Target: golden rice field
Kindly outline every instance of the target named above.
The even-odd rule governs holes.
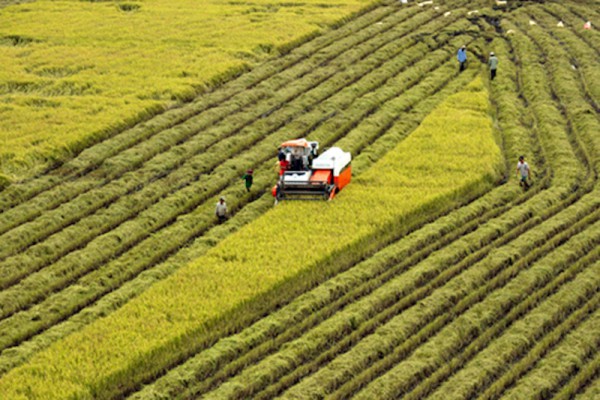
[[[202,17],[227,15],[233,26],[243,26],[238,18],[259,18],[266,32],[279,32],[282,41],[273,44],[258,32],[234,41],[253,44],[244,50],[232,49],[226,42],[242,31],[224,26],[212,50],[243,57],[245,63],[195,72],[175,80],[141,77],[113,86],[141,99],[143,91],[165,88],[144,113],[131,118],[115,109],[105,119],[111,128],[87,137],[65,153],[49,143],[50,154],[62,154],[51,167],[37,167],[0,191],[0,398],[5,399],[529,399],[595,399],[600,397],[600,200],[598,177],[600,162],[600,35],[595,28],[600,11],[599,0],[538,1],[439,0],[430,5],[386,0],[375,3],[316,3],[234,2],[206,5]],[[116,34],[115,19],[136,17],[171,33],[162,45],[151,24],[131,25],[129,34],[148,38],[136,45],[124,37],[120,49],[170,52],[160,74],[176,74],[187,61],[167,41],[193,25],[196,3],[148,1],[128,2],[26,2],[1,8],[0,15],[38,12],[50,20],[27,19],[31,37],[52,37],[74,52],[82,31],[97,38]],[[330,202],[284,201],[274,207],[270,190],[276,179],[276,149],[281,142],[297,136],[319,141],[322,148],[336,145],[352,153],[353,181]],[[96,32],[73,23],[53,31],[50,10],[72,10],[82,14],[104,11]],[[532,170],[530,189],[521,188],[515,169],[517,156],[524,155]],[[227,197],[229,220],[219,225],[213,211],[219,196]],[[43,42],[17,43],[0,29],[9,49],[25,51]],[[307,29],[285,37],[283,14]],[[468,67],[460,73],[455,51],[463,44],[468,48]],[[486,62],[492,50],[500,60],[497,76],[491,81]],[[248,167],[254,169],[255,183],[247,193],[240,177]],[[129,63],[116,56],[113,63],[154,65],[145,56],[131,57]],[[96,88],[121,78],[107,72],[96,80]],[[22,164],[11,158],[11,172],[30,162],[41,166],[36,156]],[[120,47],[114,38],[94,51]],[[207,40],[208,34],[199,34],[189,42]],[[96,123],[77,119],[84,129]]]
[[[0,8],[0,65],[0,174],[12,180],[28,175],[28,170],[40,164],[55,163],[133,124],[165,110],[253,66],[280,51],[286,51],[286,46],[320,32],[325,27],[343,19],[371,2],[366,0],[304,1],[300,3],[288,3],[269,0],[242,1],[152,0],[125,2],[119,1],[38,0],[30,3]]]

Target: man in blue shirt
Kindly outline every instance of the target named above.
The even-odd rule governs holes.
[[[457,57],[459,64],[459,72],[462,72],[466,67],[467,55],[466,50],[466,46],[464,45],[462,46],[461,46],[457,53]]]

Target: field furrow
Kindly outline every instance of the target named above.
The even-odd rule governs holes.
[[[522,314],[512,325],[506,327],[502,335],[497,337],[486,347],[480,350],[479,354],[435,392],[430,398],[465,398],[469,396],[479,396],[483,398],[496,397],[502,392],[502,388],[522,372],[521,367],[525,368],[536,359],[536,352],[543,353],[553,346],[565,333],[578,326],[585,325],[587,317],[597,308],[597,296],[593,296],[588,302],[563,314],[557,314],[554,321],[545,323],[541,320],[536,321],[539,315],[531,312]],[[575,274],[580,274],[583,268],[589,268],[590,257],[574,267],[566,269],[559,277],[557,284],[564,284],[564,279],[572,279]],[[552,284],[545,287],[541,291],[551,291],[557,288]],[[539,307],[538,303],[530,303],[529,307]],[[560,322],[553,331],[554,324]],[[523,310],[514,310],[518,313]],[[556,297],[555,293],[549,293]]]
[[[555,291],[560,285],[564,283],[564,279],[573,279],[573,274],[581,271],[583,262],[579,261],[578,268],[569,269],[556,280],[542,289],[537,291],[533,295],[534,300],[528,300],[529,304],[523,303],[512,309],[507,317],[501,320],[491,329],[470,344],[462,353],[455,357],[418,384],[405,398],[410,399],[422,398],[429,395],[433,398],[443,393],[446,398],[454,397],[463,398],[469,395],[475,396],[476,392],[482,392],[484,388],[483,382],[492,378],[478,372],[479,377],[469,379],[471,392],[460,392],[459,388],[465,390],[466,384],[457,379],[452,379],[452,383],[446,384],[438,393],[432,394],[439,386],[441,382],[445,382],[451,376],[465,367],[475,353],[483,352],[489,354],[488,348],[496,347],[494,343],[500,329],[506,329],[505,324],[515,320],[510,314],[517,314],[524,315],[526,308],[548,296],[547,292]],[[539,345],[525,357],[532,358],[544,352],[558,340],[581,323],[597,305],[597,300],[589,302],[555,328],[551,335],[544,334],[543,344]],[[511,355],[513,360],[519,356],[515,350]],[[460,371],[460,375],[463,379],[468,373]],[[523,346],[519,351],[526,351],[527,346]],[[519,367],[513,366],[513,371]],[[456,387],[452,388],[453,383]]]
[[[531,358],[538,357],[537,361],[527,360],[529,364],[525,370],[529,372],[515,382],[514,386],[506,391],[506,396],[516,398],[539,398],[554,397],[557,391],[567,384],[573,374],[578,370],[580,365],[585,367],[586,361],[596,353],[600,342],[595,330],[599,322],[598,304],[594,304],[591,308],[584,310],[591,314],[588,321],[579,326],[568,327],[562,334],[564,338],[561,343],[557,343],[556,348],[540,350],[535,349],[529,354]],[[547,343],[555,334],[554,330],[543,339]],[[573,330],[569,334],[565,332]]]
[[[591,390],[591,389],[600,376],[600,355],[596,348],[592,359],[582,366],[578,367],[578,371],[573,378],[558,391],[554,397],[556,399],[561,399],[578,398],[577,394],[583,394],[587,390]]]
[[[588,44],[589,48],[594,50],[598,54],[600,54],[600,46],[598,43],[599,34],[593,30],[582,32],[583,25],[592,19],[598,19],[598,13],[594,7],[582,7],[576,4],[557,4],[548,6],[552,9],[557,10],[557,15],[564,19],[570,24],[569,28],[585,40]]]
[[[356,346],[354,350],[345,354],[320,375],[335,377],[336,386],[340,385],[342,377],[349,380],[333,395],[339,398],[349,396],[362,386],[361,382],[369,382],[382,374],[385,370],[394,366],[450,323],[459,324],[453,320],[474,304],[481,301],[492,292],[508,284],[512,278],[522,266],[532,262],[544,252],[534,251],[526,256],[522,261],[513,263],[510,268],[506,268],[507,258],[515,258],[514,252],[507,249],[503,252],[498,251],[492,261],[485,260],[475,264],[456,277],[448,279],[442,274],[439,279],[445,283],[440,288],[417,302],[407,311],[400,313],[384,327],[380,324],[376,325],[380,330]],[[559,242],[570,236],[569,231],[554,239]],[[436,307],[431,310],[422,308],[429,304]],[[313,378],[322,384],[324,377]],[[307,387],[299,386],[298,391],[307,390]],[[478,288],[466,294],[466,291],[471,288]],[[420,314],[418,325],[414,319]],[[403,332],[401,336],[393,332]],[[393,324],[411,324],[397,326]],[[412,384],[418,382],[413,380]]]
[[[559,57],[570,60],[571,67],[578,75],[570,80],[575,84],[571,88],[580,87],[581,92],[585,94],[585,99],[597,114],[600,112],[599,104],[600,98],[600,75],[596,68],[594,68],[594,63],[597,58],[594,52],[582,38],[569,29],[557,29],[553,25],[555,14],[546,8],[530,10],[532,17],[537,19],[548,33],[542,41],[544,48],[544,52],[551,58]],[[549,44],[549,38],[552,38],[553,45]]]
[[[495,315],[503,314],[521,301],[527,301],[526,293],[535,289],[540,278],[548,273],[541,265],[539,269],[534,266],[531,270],[534,277],[530,277],[528,272],[521,274],[503,290],[491,293],[487,300],[477,306],[470,304],[468,312],[462,311],[453,323],[410,354],[406,359],[395,362],[389,372],[374,380],[368,379],[369,384],[358,394],[357,398],[396,398],[432,372],[441,367],[468,343],[482,333],[487,323],[495,323]],[[587,296],[594,291],[593,287],[599,283],[593,279],[599,272],[593,268],[583,273],[553,296],[548,303],[543,303],[534,318],[542,317],[554,323],[587,301]],[[570,265],[571,260],[556,256],[552,264],[561,269]],[[529,279],[529,290],[521,292],[521,279]],[[541,329],[539,335],[544,332],[544,324],[534,324],[532,330]],[[519,296],[520,300],[516,300],[515,295]],[[578,254],[585,254],[585,250]],[[556,303],[561,303],[558,308]]]

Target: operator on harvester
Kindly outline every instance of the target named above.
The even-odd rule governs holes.
[[[293,171],[300,171],[309,170],[312,161],[317,154],[316,146],[311,146],[310,152],[306,156],[304,147],[300,146],[289,146],[291,147],[280,148],[278,152],[279,169],[279,175],[282,176],[286,170]]]

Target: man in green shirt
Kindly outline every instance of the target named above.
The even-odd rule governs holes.
[[[253,171],[252,169],[248,169],[244,175],[242,177],[243,180],[245,180],[245,186],[247,191],[249,192],[251,187],[253,183]]]

